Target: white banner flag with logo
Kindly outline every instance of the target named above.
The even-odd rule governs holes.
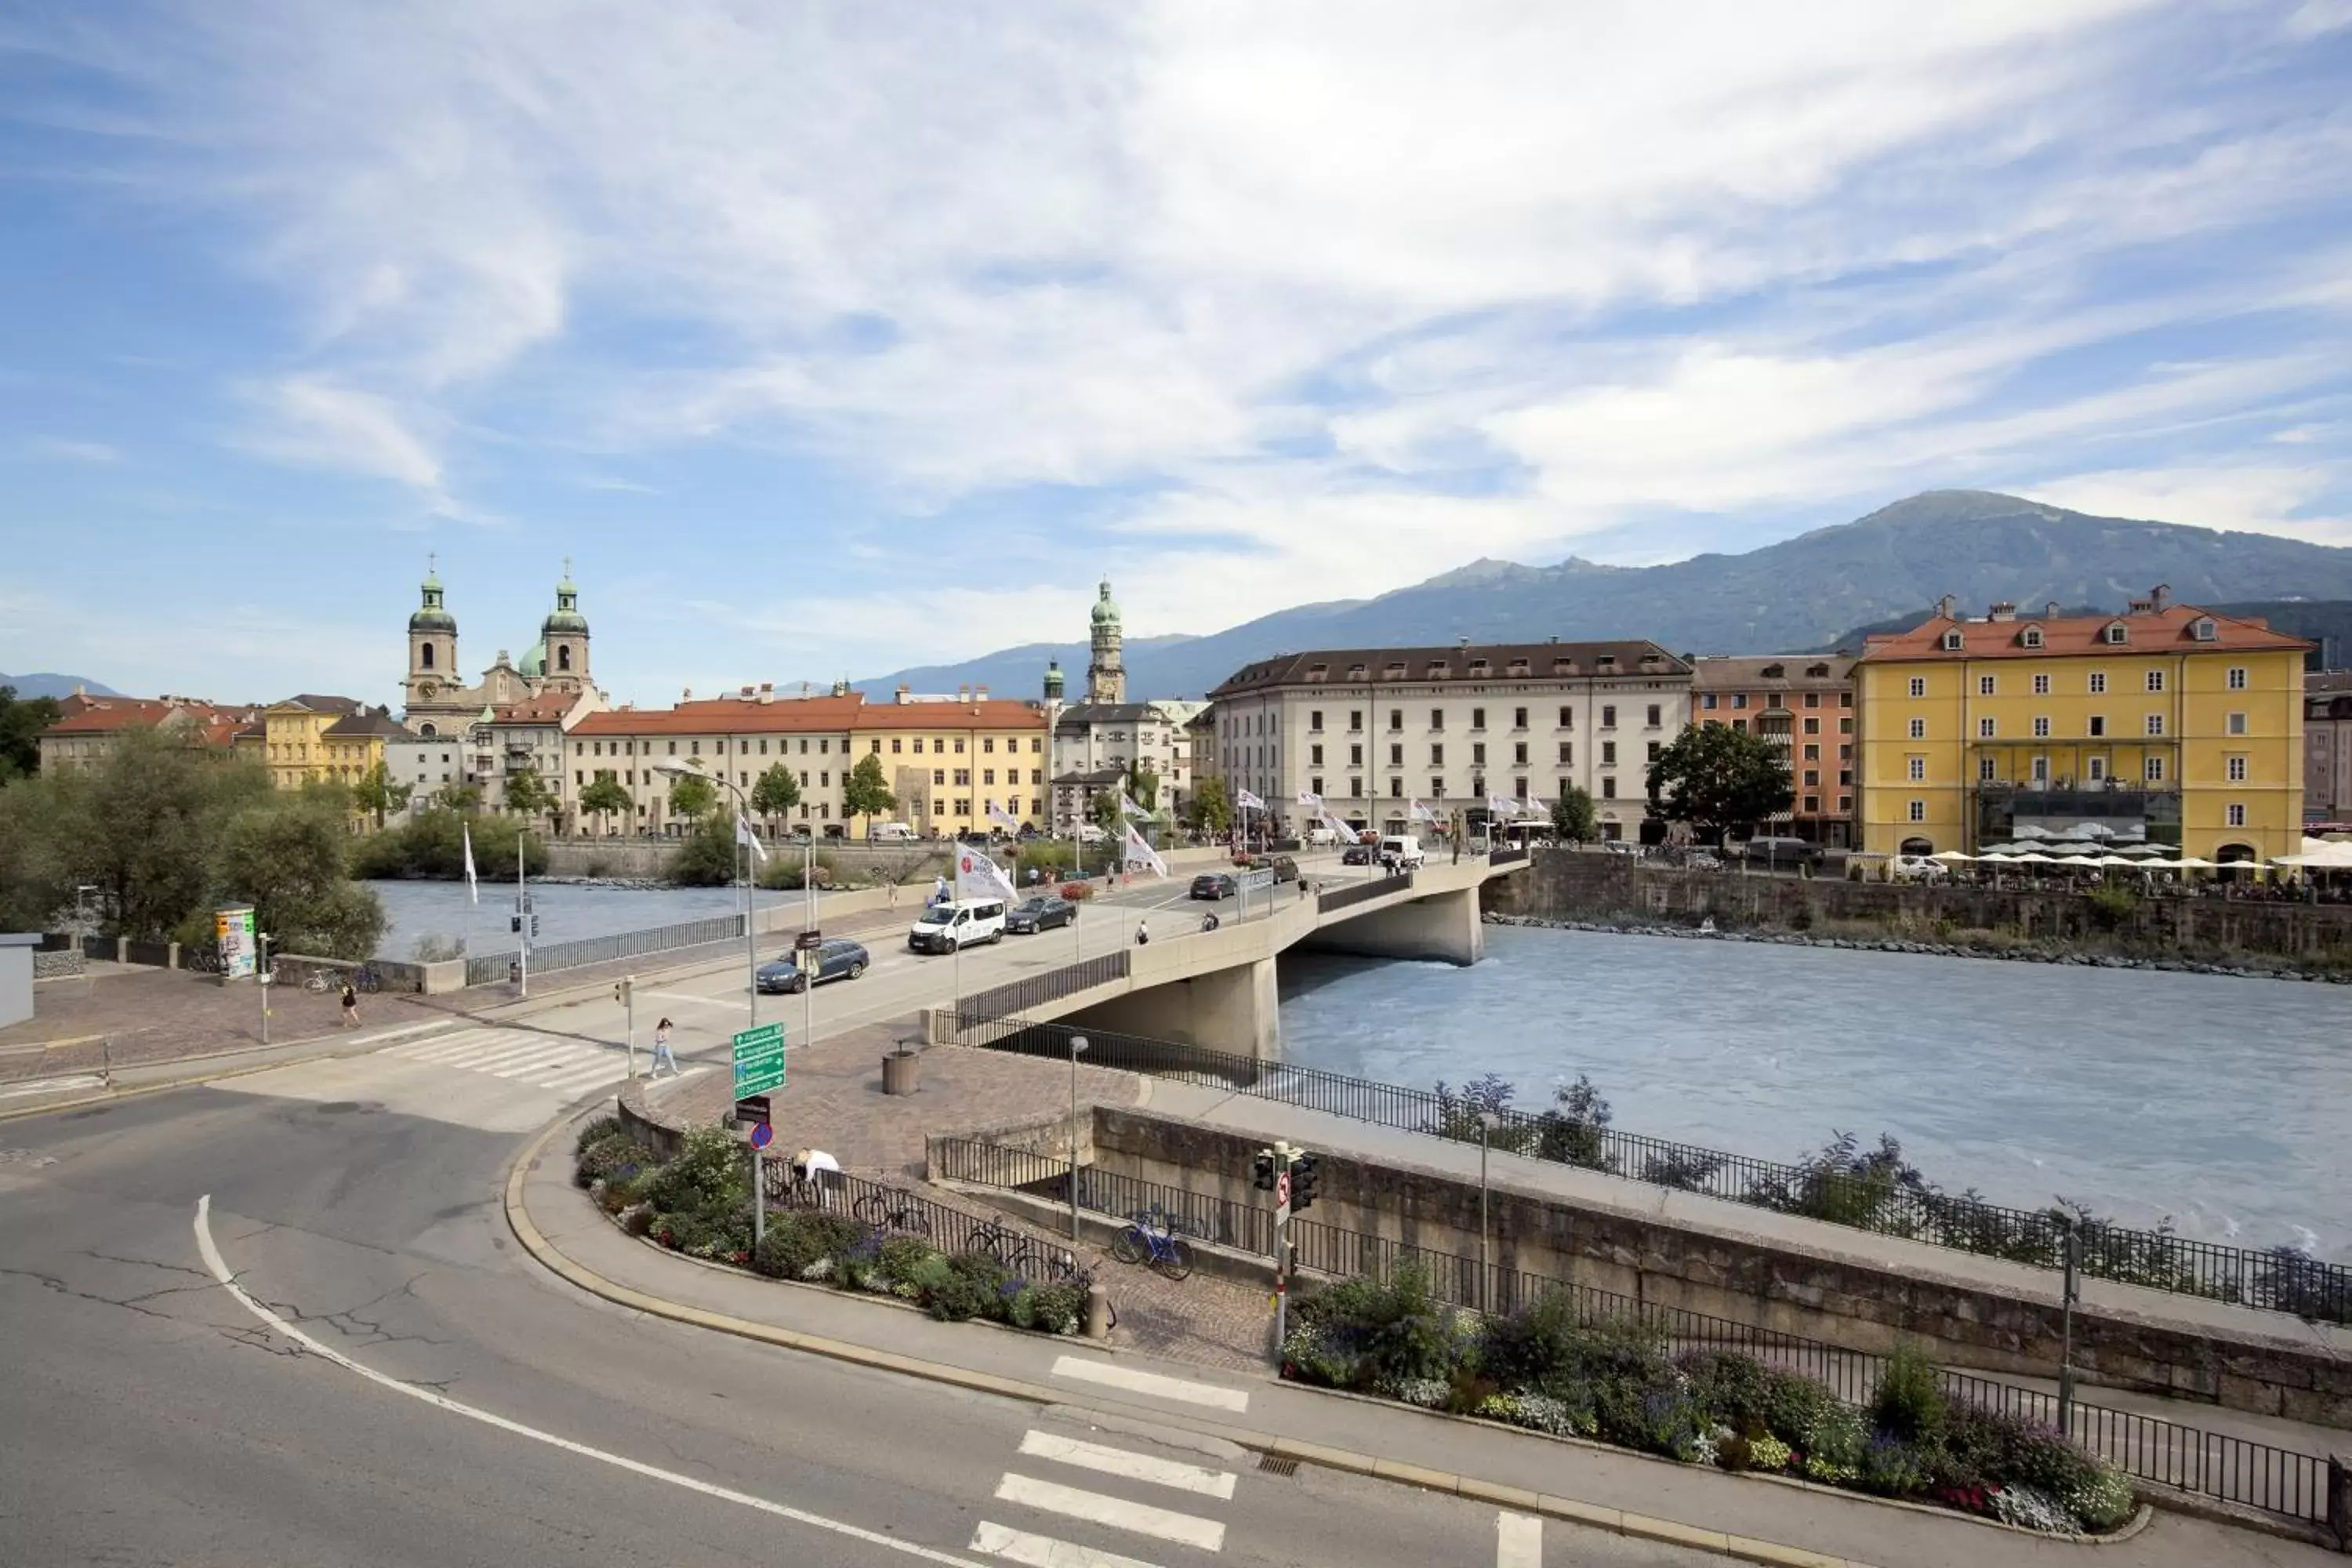
[[[1410,804],[1409,820],[1435,824],[1439,819],[1434,811],[1416,799]]]
[[[984,849],[975,846],[959,846],[956,861],[955,890],[958,898],[997,898],[1011,900],[1016,898],[1016,889],[1003,869]]]
[[[993,800],[989,800],[986,808],[987,816],[992,822],[1009,830],[1018,831],[1020,824],[1012,815],[998,806]]]
[[[461,832],[463,846],[463,868],[472,902],[478,905],[478,888],[476,865],[471,847],[469,824],[461,824]]]
[[[1498,818],[1517,815],[1520,809],[1518,804],[1513,800],[1490,795],[1486,798],[1486,806],[1490,818]]]
[[[1139,804],[1131,796],[1122,795],[1121,803],[1123,810],[1128,816],[1150,819],[1155,814]]]
[[[1124,858],[1126,865],[1144,867],[1163,879],[1170,874],[1164,860],[1148,843],[1131,822],[1126,827]]]
[[[1237,792],[1236,804],[1243,810],[1265,811],[1265,801],[1248,789],[1242,789]]]
[[[1327,812],[1319,816],[1319,822],[1336,834],[1339,842],[1351,845],[1359,840],[1359,830]]]
[[[1305,790],[1300,790],[1296,796],[1296,805],[1311,811],[1319,810],[1322,805],[1322,797],[1318,794]]]
[[[758,863],[764,864],[767,858],[767,850],[740,811],[736,817],[736,841],[738,845],[747,847]]]

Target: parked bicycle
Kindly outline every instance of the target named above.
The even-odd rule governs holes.
[[[976,1226],[968,1238],[965,1249],[989,1258],[1009,1268],[1014,1268],[1016,1259],[1031,1247],[1028,1238],[1008,1226],[999,1217]]]
[[[1111,1255],[1128,1264],[1142,1263],[1173,1281],[1182,1281],[1193,1269],[1193,1258],[1190,1244],[1166,1226],[1166,1214],[1148,1210],[1138,1213],[1112,1242]]]
[[[378,994],[382,987],[382,978],[377,967],[372,963],[360,965],[352,973],[352,984],[356,991],[362,994]]]
[[[902,1194],[891,1192],[878,1192],[858,1198],[853,1205],[854,1216],[877,1228],[908,1236],[929,1238],[932,1234],[932,1224],[917,1201]]]

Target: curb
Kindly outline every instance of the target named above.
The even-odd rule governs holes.
[[[0,1122],[107,1105],[198,1085],[226,1080],[279,1068],[332,1058],[343,1053],[332,1050],[321,1050],[224,1070],[198,1072],[157,1082],[109,1089],[79,1099],[0,1110]],[[352,1046],[366,1045],[366,1048],[347,1053],[354,1057],[371,1054],[382,1045],[426,1035],[429,1031],[458,1026],[460,1019],[449,1019],[386,1033],[374,1041],[352,1040]],[[212,1061],[280,1047],[255,1046],[177,1058],[158,1066]],[[304,1045],[339,1037],[320,1037],[284,1044]]]
[[[1366,1454],[1189,1418],[1186,1425],[1255,1452],[1496,1506],[1775,1568],[1872,1568],[1856,1561],[1425,1468]],[[522,1202],[526,1177],[549,1145],[578,1119],[568,1113],[541,1131],[509,1163],[504,1187],[504,1213],[518,1241],[538,1264],[591,1295],[652,1316],[853,1364],[1044,1406],[1072,1405],[1071,1392],[751,1321],[669,1301],[607,1279],[559,1252],[530,1218]],[[1170,1413],[1154,1410],[1149,1414],[1164,1421]]]

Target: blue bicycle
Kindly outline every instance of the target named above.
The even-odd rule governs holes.
[[[1175,1233],[1166,1215],[1157,1211],[1145,1211],[1133,1216],[1129,1226],[1112,1241],[1111,1255],[1126,1264],[1142,1263],[1173,1281],[1183,1281],[1192,1272],[1193,1259],[1189,1242]]]

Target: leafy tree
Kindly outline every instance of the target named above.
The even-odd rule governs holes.
[[[1129,764],[1127,773],[1127,789],[1129,796],[1148,812],[1157,814],[1159,803],[1160,778],[1157,771],[1143,760],[1139,759]]]
[[[222,842],[223,891],[229,900],[253,904],[257,930],[269,931],[278,952],[360,960],[374,952],[387,923],[375,891],[353,884],[346,875],[352,841],[343,804],[327,793],[255,802],[228,821]]]
[[[672,882],[688,886],[731,886],[740,874],[741,849],[737,841],[734,823],[722,814],[712,812],[700,816],[684,839],[669,871]]]
[[[505,803],[508,809],[519,816],[526,818],[552,812],[559,803],[556,794],[533,768],[522,767],[510,772],[507,777],[505,790]]]
[[[38,736],[59,720],[61,708],[54,698],[18,699],[14,686],[0,686],[0,785],[18,777],[27,777],[38,772]]]
[[[373,816],[376,827],[383,829],[389,815],[404,810],[412,797],[414,786],[391,779],[386,762],[379,760],[362,777],[352,788],[353,798],[359,808]]]
[[[870,752],[859,760],[845,781],[843,800],[845,814],[853,819],[863,817],[869,819],[868,833],[874,818],[888,818],[898,808],[898,799],[887,785],[881,758]]]
[[[428,806],[408,821],[359,842],[353,852],[354,874],[366,878],[416,878],[451,879],[462,877],[466,841],[469,835],[478,876],[486,882],[511,879],[519,852],[528,873],[537,874],[547,868],[545,842],[530,835],[517,818],[502,815],[477,816],[438,805]]]
[[[1718,844],[1730,830],[1745,829],[1788,809],[1794,798],[1782,751],[1768,740],[1723,724],[1685,729],[1648,767],[1647,777],[1648,804],[1652,815],[1690,826],[1702,841]]]
[[[1228,787],[1223,777],[1212,776],[1196,782],[1187,810],[1190,825],[1197,831],[1213,835],[1226,833],[1232,822],[1233,811]]]
[[[1123,839],[1126,816],[1118,790],[1114,787],[1097,790],[1089,806],[1088,815],[1091,821],[1116,840]]]
[[[719,790],[710,779],[695,773],[675,778],[669,793],[668,802],[672,815],[695,819],[708,817],[715,812],[719,799]]]
[[[777,763],[763,771],[754,784],[750,795],[750,804],[754,812],[772,823],[776,818],[787,816],[802,798],[796,773],[784,763]]]
[[[1595,839],[1599,836],[1593,799],[1589,791],[1572,784],[1565,787],[1551,806],[1550,817],[1556,837],[1564,842],[1580,844]]]
[[[583,789],[580,799],[580,809],[584,814],[593,814],[604,818],[609,828],[611,816],[617,815],[626,817],[632,813],[634,803],[628,792],[620,783],[613,770],[601,770]]]
[[[478,785],[453,783],[444,786],[432,796],[433,805],[442,809],[467,815],[478,813],[480,809],[483,798],[482,789]]]

